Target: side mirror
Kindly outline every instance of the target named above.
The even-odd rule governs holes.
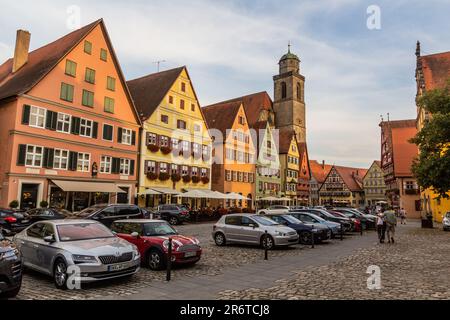
[[[140,237],[138,233],[139,232],[134,232],[131,234],[131,238],[132,237],[136,239],[139,239]]]
[[[253,228],[254,229],[257,227],[256,224],[251,223],[250,225],[249,223],[249,227]]]
[[[53,243],[55,242],[55,238],[52,234],[52,236],[43,237],[45,238],[43,240],[48,243]]]

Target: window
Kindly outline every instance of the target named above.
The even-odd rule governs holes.
[[[180,129],[186,130],[187,126],[186,121],[180,120],[178,120],[177,123],[177,128]]]
[[[287,97],[287,87],[285,82],[282,82],[281,85],[281,97],[282,99],[286,99]]]
[[[128,129],[122,129],[122,137],[121,142],[122,144],[131,145],[132,143],[132,130]]]
[[[95,84],[95,70],[88,68],[86,68],[85,75],[85,81],[92,84]]]
[[[74,62],[70,60],[66,60],[66,63],[65,74],[74,77],[76,77],[76,72],[77,64]]]
[[[67,170],[68,166],[69,151],[67,150],[55,149],[54,154],[54,159],[53,168],[56,169],[63,170]]]
[[[196,156],[197,155],[200,153],[200,145],[196,143],[193,143],[193,152]]]
[[[100,173],[109,174],[111,173],[112,165],[112,157],[108,156],[103,156],[101,157],[100,168]]]
[[[131,161],[130,159],[120,159],[120,174],[123,175],[130,175]]]
[[[230,170],[226,170],[225,173],[226,177],[226,181],[231,181],[232,179],[232,174]]]
[[[196,167],[192,167],[191,175],[194,177],[198,176],[198,168]]]
[[[146,163],[146,167],[147,173],[156,173],[156,162],[152,161],[147,161]]]
[[[89,172],[90,164],[90,154],[86,153],[78,153],[77,170],[77,171],[82,172]]]
[[[245,118],[243,116],[239,116],[239,124],[241,125],[245,125]]]
[[[112,77],[108,76],[107,79],[107,89],[111,91],[115,91],[116,83],[116,79]]]
[[[209,155],[209,147],[205,145],[203,145],[202,148],[202,154],[204,157],[208,157]]]
[[[168,101],[169,99],[169,104],[172,104],[173,106],[174,102],[174,97],[173,96],[169,96]]]
[[[186,176],[189,175],[189,167],[187,166],[182,166],[182,176]]]
[[[196,111],[196,107],[195,104],[191,104],[191,111],[194,112]]]
[[[169,144],[170,138],[166,136],[160,136],[160,147],[169,147]]]
[[[237,172],[236,171],[232,171],[232,181],[237,181]]]
[[[80,122],[80,136],[88,137],[92,137],[93,127],[93,121],[85,119],[81,119]]]
[[[113,126],[106,124],[104,124],[103,127],[103,139],[109,141],[113,141]]]
[[[58,113],[57,120],[57,125],[56,129],[58,132],[69,133],[70,133],[71,117],[70,115],[62,113]]]
[[[246,171],[244,174],[244,182],[247,183],[249,182],[249,175]]]
[[[101,60],[106,62],[107,60],[108,54],[107,50],[102,48],[100,51],[100,58]]]
[[[156,145],[157,143],[157,135],[153,133],[148,133],[147,138],[147,145]]]
[[[183,81],[181,84],[181,90],[182,92],[186,92],[186,85]]]
[[[187,141],[182,141],[182,149],[183,153],[185,153],[189,152],[190,147],[190,143]]]
[[[162,173],[168,173],[168,164],[166,163],[160,163],[159,168],[159,172]]]
[[[94,93],[87,90],[83,90],[82,101],[82,105],[85,106],[89,107],[93,107],[94,103]]]
[[[29,125],[33,127],[44,128],[45,125],[46,109],[41,108],[32,106],[30,110],[30,118]]]
[[[181,99],[180,102],[180,109],[184,110],[185,108],[185,101]]]
[[[201,171],[201,177],[204,178],[208,176],[207,173],[207,169],[206,168],[202,168]]]
[[[178,174],[178,165],[174,164],[172,164],[171,167],[171,174]]]
[[[65,101],[72,102],[73,102],[74,88],[74,86],[64,83],[62,83],[61,86],[60,99]]]
[[[84,52],[88,54],[92,54],[92,43],[88,41],[85,41],[84,44]]]
[[[194,127],[194,131],[196,132],[200,132],[201,130],[201,126],[199,124],[195,124]]]
[[[254,174],[253,173],[249,173],[249,181],[250,183],[254,183]]]
[[[171,141],[172,145],[172,149],[177,150],[178,150],[179,146],[179,140],[174,138],[173,137]]]
[[[33,167],[42,167],[43,153],[43,147],[37,146],[27,145],[26,152],[26,166]]]
[[[104,111],[110,113],[114,113],[114,109],[115,101],[114,99],[109,97],[105,97],[104,102]]]
[[[167,124],[169,123],[169,117],[166,115],[161,115],[161,122]]]
[[[239,172],[238,175],[238,180],[239,182],[243,182],[244,178],[243,177],[243,172]]]

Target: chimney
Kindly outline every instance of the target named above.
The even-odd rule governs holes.
[[[323,160],[322,163],[322,168],[325,169],[325,160]]]
[[[31,34],[27,31],[23,30],[18,30],[17,32],[15,49],[13,61],[12,73],[16,72],[25,65],[28,61],[29,50]]]

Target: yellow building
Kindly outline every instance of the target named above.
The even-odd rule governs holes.
[[[281,130],[279,133],[279,153],[281,169],[281,175],[282,195],[292,199],[291,204],[296,206],[297,202],[297,187],[299,180],[300,156],[295,131],[291,130]]]
[[[384,175],[381,166],[381,161],[374,161],[369,169],[363,179],[363,183],[365,196],[365,206],[375,206],[379,202],[387,202],[386,191],[386,187],[384,179]]]
[[[418,41],[416,50],[417,62],[416,76],[417,88],[417,98],[419,98],[427,91],[443,88],[450,77],[450,52],[447,52],[422,56],[421,55],[420,43]],[[437,195],[432,189],[426,189],[421,193],[422,211],[422,216],[428,213],[432,213],[434,221],[438,222],[442,222],[443,218],[447,212],[450,212],[450,199],[437,199]],[[417,105],[417,128],[419,131],[423,128],[424,124],[432,115],[421,107]]]
[[[195,189],[210,190],[211,160],[211,154],[212,142],[193,86],[186,67],[174,69],[154,74],[137,79],[128,82],[129,89],[143,122],[143,128],[141,135],[139,178],[139,205],[149,207],[155,206],[162,203],[180,203],[181,199],[175,196],[183,191],[187,191]],[[182,199],[183,203],[195,204],[194,200]],[[156,191],[161,194],[156,196],[150,194]]]

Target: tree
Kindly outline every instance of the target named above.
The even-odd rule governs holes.
[[[420,153],[418,157],[413,163],[412,170],[420,186],[426,189],[431,188],[437,193],[438,199],[443,198],[450,198],[448,193],[450,190],[450,78],[445,87],[425,92],[418,100],[418,105],[433,115],[425,121],[424,125],[420,132],[410,141],[418,146]]]

